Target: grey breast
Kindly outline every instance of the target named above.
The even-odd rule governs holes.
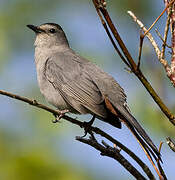
[[[46,73],[46,65],[48,60],[54,52],[52,53],[48,53],[48,51],[43,48],[37,48],[36,46],[35,51],[35,61],[37,74],[37,78],[40,90],[42,94],[46,99],[47,101],[56,107],[61,110],[67,109],[71,108],[70,107],[65,101],[59,92],[59,91],[54,88],[54,87],[48,80],[45,73]]]

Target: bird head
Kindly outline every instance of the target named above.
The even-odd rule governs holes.
[[[43,47],[47,47],[51,48],[53,46],[69,46],[68,43],[68,41],[64,32],[60,25],[53,23],[46,23],[39,26],[29,25],[27,25],[27,27],[34,31],[36,35],[35,46]]]

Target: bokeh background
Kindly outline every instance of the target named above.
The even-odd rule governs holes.
[[[48,105],[41,95],[37,84],[34,60],[34,49],[33,45],[35,36],[33,32],[26,27],[27,24],[33,24],[37,25],[48,22],[54,22],[60,24],[65,31],[69,40],[71,47],[85,57],[90,59],[116,78],[123,88],[128,96],[128,103],[132,112],[150,135],[157,146],[161,141],[165,142],[167,136],[174,137],[175,133],[174,128],[169,122],[134,75],[127,72],[124,65],[119,58],[108,39],[96,13],[91,0],[40,0],[36,1],[24,0],[15,0],[11,1],[1,0],[0,3],[0,89],[1,89],[34,99]],[[55,180],[92,180],[133,179],[128,172],[121,167],[118,163],[109,158],[100,156],[99,152],[86,145],[80,143],[75,140],[75,135],[83,135],[83,131],[63,119],[59,124],[50,123],[54,117],[49,113],[30,106],[22,102],[0,95],[0,179],[7,180],[26,180],[30,179]],[[128,48],[136,60],[138,55],[139,35],[139,28],[127,14],[127,10],[131,10],[149,27],[164,7],[163,1],[157,0],[152,1],[128,0],[113,0],[107,1],[110,14]],[[144,44],[141,68],[157,92],[167,105],[173,112],[175,107],[174,98],[174,90],[166,76],[163,69],[158,62],[152,47],[146,38]],[[127,129],[123,126],[122,130],[112,128],[106,124],[97,120],[96,125],[108,132],[139,155],[150,167],[154,171],[139,145]],[[175,154],[164,144],[162,150],[163,167],[169,179],[174,179],[174,170]],[[163,16],[160,21],[155,25],[162,34],[165,21],[165,16]],[[86,120],[91,116],[78,116],[79,119]],[[160,41],[153,30],[151,30],[160,46]]]

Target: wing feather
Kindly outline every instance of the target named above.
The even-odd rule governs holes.
[[[68,58],[64,58],[65,54],[60,55],[60,54],[56,56],[53,57],[57,57],[56,59],[52,57],[47,60],[45,74],[50,83],[52,83],[52,84],[62,96],[67,103],[69,104],[79,112],[82,113],[81,110],[80,106],[82,106],[87,109],[91,112],[103,117],[104,117],[106,112],[105,111],[103,105],[102,105],[104,100],[102,95],[98,88],[86,71],[85,65],[84,67],[81,63],[76,61],[72,61],[67,57]],[[81,105],[77,106],[75,106],[79,103]]]

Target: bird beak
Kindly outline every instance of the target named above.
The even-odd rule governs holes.
[[[27,25],[28,28],[32,29],[35,33],[40,33],[45,31],[37,26],[31,25]]]

